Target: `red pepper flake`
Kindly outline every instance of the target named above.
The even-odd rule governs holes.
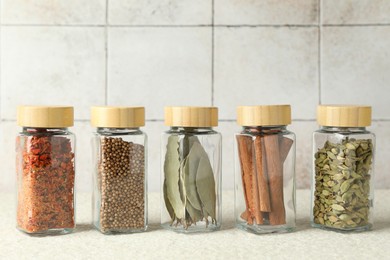
[[[75,177],[74,156],[71,145],[70,139],[62,136],[44,135],[38,136],[18,136],[17,141],[18,156],[17,160],[18,184],[18,194],[17,223],[19,228],[29,233],[35,233],[53,229],[74,228],[75,224],[74,217],[74,181]]]

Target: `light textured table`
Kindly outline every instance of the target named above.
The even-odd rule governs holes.
[[[67,235],[50,237],[30,237],[20,232],[15,229],[14,198],[13,194],[0,194],[0,259],[150,259],[265,259],[279,259],[283,258],[296,259],[390,259],[390,191],[380,190],[376,192],[375,205],[375,221],[373,231],[362,233],[345,234],[311,228],[309,224],[309,211],[310,191],[301,189],[297,193],[297,231],[292,233],[260,235],[256,235],[235,229],[233,219],[233,192],[225,192],[223,198],[223,222],[221,231],[211,233],[186,235],[163,230],[159,226],[160,204],[159,195],[155,193],[149,194],[149,232],[125,235],[103,235],[90,226],[91,212],[91,196],[87,194],[79,194],[77,198],[77,230],[73,233]]]

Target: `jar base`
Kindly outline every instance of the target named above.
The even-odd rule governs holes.
[[[112,229],[104,231],[103,231],[98,227],[95,226],[96,229],[100,232],[105,235],[117,235],[126,234],[139,233],[146,232],[147,230],[147,226],[144,227],[139,229]]]
[[[27,234],[27,235],[39,237],[50,236],[54,236],[65,235],[73,232],[74,230],[74,228],[65,228],[53,229],[45,230],[37,232],[29,232],[19,227],[16,228],[23,233]]]
[[[236,226],[237,228],[251,233],[257,234],[261,234],[280,233],[287,233],[292,232],[295,230],[295,226],[281,225],[274,226],[270,225],[259,225],[253,224],[255,225],[250,225],[243,223],[237,223]]]
[[[200,224],[190,226],[186,229],[181,226],[174,227],[176,226],[169,224],[171,223],[164,223],[160,225],[165,229],[179,233],[183,233],[187,234],[196,233],[211,232],[216,231],[220,229],[220,224],[214,225],[216,224],[209,224],[206,229],[206,225],[205,224],[199,225]]]
[[[361,232],[368,231],[372,229],[372,224],[370,224],[363,226],[351,228],[339,228],[331,227],[319,224],[313,223],[312,221],[311,225],[313,228],[317,228],[325,230],[337,232],[342,233]]]

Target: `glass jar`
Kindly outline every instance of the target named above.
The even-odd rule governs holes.
[[[313,227],[339,231],[362,231],[371,229],[373,219],[372,214],[374,191],[374,184],[373,180],[375,136],[365,129],[371,124],[371,107],[365,106],[349,106],[319,105],[317,112],[317,120],[321,128],[313,133],[313,166],[311,223]]]
[[[272,105],[268,106],[240,106],[236,109],[238,113],[237,122],[243,127],[241,132],[235,134],[235,211],[236,227],[256,234],[294,231],[295,227],[295,213],[296,209],[295,196],[295,134],[287,130],[286,126],[291,123],[291,109],[289,105]]]
[[[164,228],[175,231],[186,233],[212,231],[218,230],[221,225],[221,135],[212,128],[218,125],[218,109],[214,107],[165,107],[165,124],[171,128],[162,135],[161,159],[162,163],[162,192],[161,223]]]
[[[130,233],[146,231],[147,227],[147,148],[147,135],[139,129],[145,125],[145,109],[142,107],[91,107],[91,125],[96,128],[93,138],[93,163],[94,167],[93,190],[93,224],[99,231],[105,234],[120,233]]]
[[[34,235],[64,234],[71,232],[75,227],[74,189],[75,173],[75,137],[67,128],[73,125],[73,107],[51,107],[29,106],[19,106],[17,124],[23,127],[16,139],[16,163],[17,185],[17,228],[22,231]]]

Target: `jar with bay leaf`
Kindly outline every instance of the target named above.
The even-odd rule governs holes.
[[[311,223],[313,227],[339,231],[360,231],[369,230],[372,226],[372,211],[374,190],[373,179],[375,138],[374,134],[365,129],[371,124],[371,107],[367,106],[319,105],[317,111],[317,120],[321,128],[313,134],[313,170]]]
[[[241,132],[235,134],[235,210],[236,224],[238,228],[257,234],[268,233],[288,232],[295,230],[295,134],[285,128],[291,123],[291,110],[290,105],[270,105],[268,106],[238,106],[237,111],[237,123],[243,127]]]
[[[164,228],[182,233],[202,232],[218,230],[221,224],[221,135],[212,128],[218,125],[218,110],[214,107],[165,107],[165,124],[171,128],[162,135],[162,202],[161,223]]]
[[[93,192],[93,223],[96,228],[104,234],[125,233],[141,232],[147,230],[147,205],[146,158],[147,152],[146,148],[147,138],[146,134],[139,128],[145,124],[145,109],[142,107],[91,107],[91,125],[97,128],[92,138],[93,144],[94,187]]]

